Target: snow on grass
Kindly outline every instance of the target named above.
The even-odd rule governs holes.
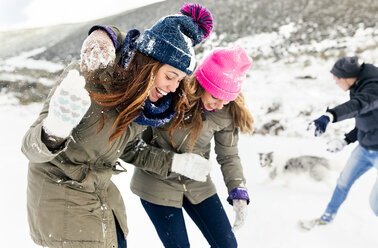
[[[42,48],[38,48],[31,51],[26,52],[22,53],[18,56],[7,59],[3,61],[0,61],[0,69],[7,71],[12,71],[17,68],[24,68],[38,70],[44,70],[53,73],[61,70],[64,69],[64,65],[42,60],[36,60],[29,57],[39,54],[46,50],[46,49],[47,48],[43,47]]]
[[[369,207],[368,197],[377,175],[376,170],[372,169],[356,182],[333,224],[326,227],[318,227],[309,233],[300,229],[297,224],[300,219],[308,219],[318,217],[322,212],[331,196],[337,178],[354,145],[349,146],[339,154],[332,154],[325,151],[325,143],[330,138],[336,136],[335,130],[347,132],[351,125],[330,126],[328,136],[317,138],[305,130],[308,121],[324,111],[327,104],[337,104],[348,98],[347,94],[336,88],[328,72],[330,62],[305,68],[292,67],[282,63],[271,64],[271,68],[257,69],[253,68],[243,87],[248,105],[256,120],[256,127],[272,115],[283,122],[286,128],[279,136],[265,135],[241,135],[239,149],[251,199],[248,218],[246,224],[236,235],[241,248],[258,247],[265,248],[303,248],[336,247],[351,248],[360,247],[375,248],[378,241],[378,220]],[[27,161],[20,150],[22,136],[36,118],[42,105],[16,106],[10,103],[9,99],[2,96],[0,110],[5,121],[0,121],[3,177],[0,184],[3,193],[0,208],[0,217],[3,222],[0,229],[1,247],[13,247],[16,240],[19,247],[36,247],[29,238],[26,210]],[[286,159],[300,155],[314,155],[328,158],[333,165],[329,174],[330,180],[326,182],[316,182],[306,175],[282,175],[273,180],[269,179],[267,171],[258,164],[258,152],[272,151],[280,157],[279,162],[283,163]],[[131,193],[129,187],[133,166],[127,165],[128,173],[112,177],[123,195],[127,210],[130,233],[128,239],[128,247],[163,247],[154,229],[137,196]],[[227,191],[213,152],[210,157],[213,165],[212,176],[225,209],[232,224],[234,218],[233,208],[226,203]],[[191,247],[207,247],[207,243],[198,229],[185,214]],[[266,114],[266,109],[274,101],[280,102],[282,108],[274,114]],[[302,116],[297,113],[304,109],[314,109],[313,116]],[[315,79],[297,80],[296,76],[311,74]]]

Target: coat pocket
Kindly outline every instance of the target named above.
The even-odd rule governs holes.
[[[31,233],[38,234],[40,238],[50,244],[53,244],[64,240],[68,242],[81,242],[85,241],[96,242],[103,242],[103,232],[102,228],[103,214],[102,205],[97,194],[80,191],[75,188],[69,187],[70,181],[62,181],[57,184],[55,180],[51,181],[46,178],[41,180],[43,181],[43,186],[39,192],[32,192],[33,198],[28,200],[28,204],[29,220],[31,228]],[[38,206],[33,205],[33,199],[39,198]]]

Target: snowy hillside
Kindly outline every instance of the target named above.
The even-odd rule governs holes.
[[[249,101],[256,120],[255,126],[257,133],[264,134],[268,133],[273,135],[282,134],[292,136],[303,136],[302,132],[292,125],[298,125],[303,126],[310,121],[314,114],[321,113],[329,106],[331,107],[340,102],[336,96],[345,100],[348,96],[338,89],[333,83],[329,71],[333,64],[340,54],[352,56],[357,54],[362,62],[378,64],[378,29],[360,27],[353,36],[340,38],[332,40],[328,39],[308,45],[293,44],[281,51],[285,56],[278,60],[274,55],[273,44],[277,47],[285,47],[285,37],[289,37],[297,28],[293,24],[281,26],[278,32],[264,33],[252,36],[244,37],[223,45],[230,46],[241,45],[254,60],[252,68],[247,76],[248,82],[244,84],[245,94]],[[28,104],[32,102],[42,102],[49,90],[64,67],[64,62],[56,63],[45,60],[38,60],[33,57],[42,52],[47,48],[41,47],[4,60],[0,60],[0,94],[5,94],[9,97],[16,97],[20,104]],[[212,49],[222,45],[218,43],[221,38],[215,33],[202,45],[202,52],[196,55],[199,60]],[[346,123],[339,123],[336,127],[344,127]],[[340,135],[343,131],[336,130],[336,134]],[[333,97],[325,97],[326,94]]]
[[[199,58],[214,47],[240,44],[248,50],[249,55],[255,59],[255,67],[269,67],[272,62],[280,61],[285,64],[297,65],[308,67],[315,59],[321,63],[348,54],[356,54],[371,62],[377,58],[376,52],[378,45],[378,23],[375,16],[378,10],[378,2],[369,0],[340,0],[336,1],[328,0],[321,1],[311,0],[287,0],[281,1],[257,0],[230,1],[226,0],[204,0],[198,1],[213,12],[215,26],[210,38],[205,41],[203,45],[196,47],[196,52]],[[21,104],[26,104],[43,101],[51,85],[56,79],[65,65],[78,58],[81,45],[87,34],[88,29],[93,25],[97,24],[118,26],[123,32],[135,27],[144,31],[163,16],[177,12],[184,2],[173,0],[168,0],[108,17],[83,23],[59,25],[41,28],[0,32],[0,93],[15,93]],[[31,60],[38,61],[35,65]],[[312,75],[297,75],[303,77]],[[353,8],[360,11],[353,12]],[[50,65],[41,65],[45,63]]]

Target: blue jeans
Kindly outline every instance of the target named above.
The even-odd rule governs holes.
[[[118,221],[115,216],[114,216],[116,227],[117,236],[118,248],[127,248],[127,243],[124,237],[124,234],[118,222]]]
[[[336,214],[340,206],[344,202],[351,187],[358,178],[363,174],[373,167],[378,168],[378,151],[368,150],[359,145],[353,150],[353,151],[338,179],[337,184],[330,201],[325,212],[326,216],[329,216],[329,221],[331,221]],[[378,177],[372,189],[370,196],[370,205],[374,213],[378,216]]]
[[[183,202],[183,207],[188,214],[198,227],[210,245],[217,248],[232,248],[237,247],[237,243],[229,221],[217,193],[198,204],[194,205],[188,199],[184,197]],[[183,215],[182,208],[178,208],[153,204],[142,199],[141,200],[142,204],[154,225],[159,237],[166,248],[182,248],[190,247],[187,232]]]

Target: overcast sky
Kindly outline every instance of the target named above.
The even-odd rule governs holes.
[[[13,29],[46,26],[62,23],[69,23],[86,21],[103,17],[115,14],[138,7],[164,0],[63,0],[0,0],[0,31]]]

